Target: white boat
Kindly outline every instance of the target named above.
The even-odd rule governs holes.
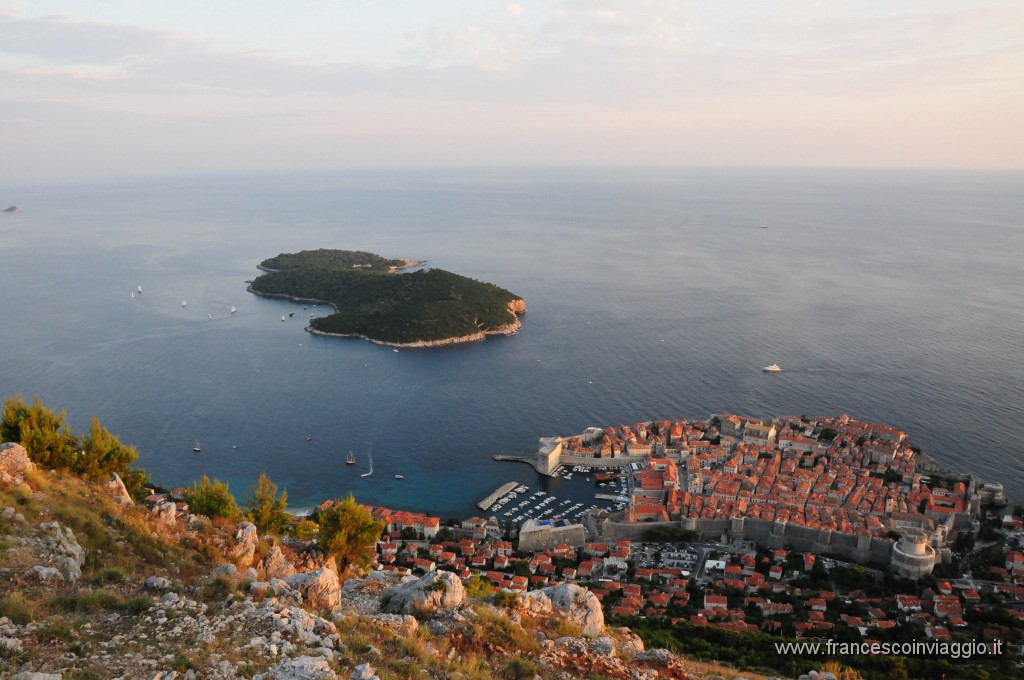
[[[763,372],[778,372],[782,371],[781,367],[777,364],[773,364],[763,368]]]
[[[350,450],[348,453],[347,459],[346,460],[346,464],[350,465],[354,465],[356,462],[353,452]]]
[[[395,478],[400,480],[405,478],[404,477],[404,476],[400,474],[396,474],[395,477]]]
[[[198,439],[197,438],[194,446],[192,450],[195,453],[200,453],[201,451],[200,443]]]
[[[281,320],[283,323],[286,319],[287,318],[283,315],[282,314]]]
[[[141,284],[137,286],[137,290],[139,294],[142,294],[143,290]]]
[[[373,472],[373,468],[372,453],[368,455],[369,459],[369,471],[361,474],[361,477],[369,477]]]
[[[187,306],[187,301],[183,299],[181,303],[181,307],[183,308]]]
[[[134,300],[136,299],[136,296],[134,291],[132,291],[131,294],[131,299]]]
[[[230,308],[230,313],[233,314],[237,313],[237,311],[236,307],[232,305]]]
[[[213,319],[212,314],[208,314],[208,319],[211,320]]]

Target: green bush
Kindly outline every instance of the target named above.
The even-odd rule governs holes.
[[[242,514],[226,483],[215,479],[212,481],[204,474],[200,481],[194,484],[187,490],[185,495],[189,508],[192,513],[209,517],[223,517],[236,522]]]
[[[344,572],[350,565],[367,566],[373,558],[373,547],[383,531],[384,525],[373,517],[370,509],[357,503],[351,493],[347,498],[319,512],[317,518],[319,529],[317,541],[320,546],[337,560],[339,571]]]
[[[527,680],[532,678],[537,675],[538,667],[534,661],[521,656],[517,656],[509,660],[503,668],[502,675],[510,680]]]
[[[6,617],[16,624],[21,625],[27,624],[34,618],[35,610],[33,605],[19,592],[13,592],[0,597],[0,617]]]
[[[250,496],[245,505],[249,518],[261,533],[266,532],[277,534],[281,533],[290,523],[291,517],[287,512],[287,491],[282,491],[278,497],[278,488],[265,473],[261,473],[256,484],[250,489]]]

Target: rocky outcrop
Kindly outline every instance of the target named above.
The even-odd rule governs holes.
[[[574,584],[561,584],[526,593],[522,596],[521,605],[525,614],[536,616],[560,616],[570,623],[579,626],[584,635],[593,636],[601,634],[604,630],[604,617],[600,602],[596,596],[587,589]]]
[[[228,558],[239,568],[244,570],[252,564],[255,558],[259,541],[257,527],[250,522],[244,521],[238,524],[233,535],[235,543],[230,548],[228,552]]]
[[[81,567],[85,560],[85,551],[78,543],[72,530],[66,527],[62,527],[56,522],[47,522],[40,524],[39,529],[45,533],[44,543],[51,550],[51,559],[60,569],[67,581],[75,583],[81,576]]]
[[[340,606],[341,598],[341,588],[337,574],[334,570],[324,568],[311,572],[299,573],[281,580],[301,595],[303,603],[310,608],[320,610],[332,610]]]
[[[18,443],[0,443],[0,484],[13,487],[22,484],[26,473],[34,469],[34,465],[30,459],[26,449]]]
[[[176,523],[177,517],[177,507],[174,502],[167,501],[157,504],[152,508],[151,513],[156,524],[167,527],[172,526]]]
[[[276,578],[283,579],[298,573],[295,567],[286,557],[280,547],[275,545],[271,547],[258,564],[256,568],[257,572],[259,578],[267,580]]]
[[[320,569],[330,569],[337,572],[337,563],[334,557],[329,555],[319,548],[315,546],[308,546],[298,554],[295,562],[296,570],[300,572],[305,572],[314,571]]]
[[[117,504],[131,507],[134,503],[122,480],[116,473],[112,473],[111,479],[107,481],[104,487],[107,492]]]
[[[293,659],[285,659],[265,673],[254,676],[254,680],[338,680],[339,676],[332,670],[327,660],[321,657],[300,656]]]
[[[427,574],[421,578],[384,591],[381,596],[381,609],[387,613],[410,614],[419,613],[428,614],[440,610],[460,607],[465,602],[465,589],[460,579],[453,573],[445,571],[435,571]]]

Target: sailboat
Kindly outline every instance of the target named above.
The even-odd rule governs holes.
[[[136,298],[135,292],[133,290],[131,293],[131,299],[134,301]]]
[[[369,459],[369,465],[370,463],[369,471],[361,474],[361,477],[369,477],[373,472],[373,468],[372,453],[368,455]]]
[[[281,320],[283,323],[286,319],[286,317],[282,315]]]
[[[181,307],[183,308],[187,306],[187,301],[183,299],[181,303]]]
[[[353,452],[350,450],[347,457],[346,462],[347,465],[354,465],[356,462]]]
[[[237,310],[235,306],[233,304],[230,309],[230,314],[233,314],[237,313]]]
[[[194,446],[192,450],[195,453],[200,453],[201,449],[200,444],[198,439],[197,438]]]
[[[395,478],[400,480],[404,479],[404,476],[400,474],[395,474]]]
[[[766,220],[762,220],[762,222],[759,228],[762,229],[766,229],[768,228]]]
[[[143,290],[141,284],[137,286],[137,290],[140,295],[142,294]]]

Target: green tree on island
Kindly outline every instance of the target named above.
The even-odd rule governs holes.
[[[261,533],[266,532],[277,534],[283,531],[290,523],[291,517],[287,512],[287,491],[282,491],[278,497],[278,488],[265,473],[261,473],[256,484],[250,489],[250,498],[246,501],[245,505],[249,518]]]
[[[344,573],[350,566],[367,567],[372,559],[374,545],[383,531],[385,525],[374,518],[369,508],[359,505],[351,494],[346,498],[319,512],[317,518],[319,526],[317,541],[322,549],[337,560],[339,573]]]

